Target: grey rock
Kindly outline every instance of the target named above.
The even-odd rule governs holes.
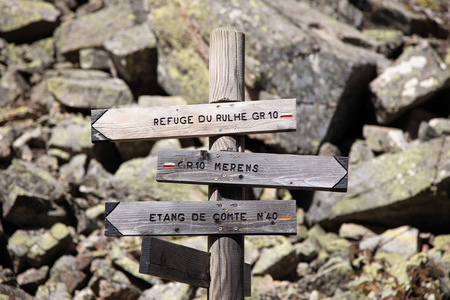
[[[89,69],[106,70],[110,68],[110,66],[108,62],[109,61],[109,57],[107,52],[103,50],[94,48],[85,48],[87,49],[82,49],[79,51],[80,61],[80,67],[83,69]]]
[[[45,283],[49,269],[49,267],[47,266],[42,266],[41,268],[37,269],[32,268],[27,270],[23,273],[19,274],[17,277],[17,281],[21,289],[22,289],[31,294],[34,294],[39,286]]]
[[[131,27],[117,32],[110,36],[104,43],[104,47],[109,53],[120,77],[124,79],[132,88],[135,93],[139,95],[146,93],[152,93],[157,92],[157,82],[156,75],[157,63],[156,38],[147,23]]]
[[[136,287],[132,285],[121,282],[115,281],[105,280],[101,280],[99,286],[99,292],[98,294],[100,298],[105,299],[111,300],[116,299],[126,299],[133,300],[138,299],[140,294],[140,290]]]
[[[191,287],[189,285],[175,282],[169,282],[169,283],[162,285],[155,286],[150,289],[146,290],[139,296],[138,300],[153,300],[164,299],[183,300],[187,300],[192,299],[195,290]]]
[[[7,70],[0,78],[0,105],[3,107],[14,107],[14,103],[19,97],[24,98],[25,94],[30,88],[29,84],[25,80],[22,75],[21,75],[15,70]]]
[[[0,192],[3,204],[3,214],[5,222],[19,227],[36,226],[43,226],[48,227],[55,223],[64,219],[66,215],[65,211],[57,205],[65,194],[65,189],[50,173],[29,163],[15,159],[6,171],[0,171],[0,177],[6,177],[5,185]]]
[[[378,236],[370,237],[361,241],[359,247],[361,249],[368,249],[375,252],[377,251],[379,252],[396,253],[401,254],[406,257],[410,257],[418,252],[419,240],[419,231],[415,228],[407,226],[404,226],[388,230]]]
[[[307,239],[306,240],[300,243],[295,244],[294,246],[296,250],[300,262],[305,262],[309,263],[317,257],[319,249],[318,248],[311,240]]]
[[[264,248],[261,252],[260,256],[252,270],[252,275],[262,275],[269,274],[275,279],[280,279],[288,276],[291,272],[295,271],[295,268],[298,262],[297,254],[295,248],[289,241],[285,240],[283,243],[272,248]]]
[[[10,285],[12,286],[16,285],[17,282],[15,274],[13,270],[9,268],[6,268],[2,266],[0,266],[0,284]]]
[[[18,229],[20,230],[16,230],[8,240],[7,249],[10,257],[12,261],[13,267],[14,272],[18,274],[24,271],[28,264],[26,257],[30,249],[39,239],[39,237],[43,232],[29,231],[22,230]]]
[[[324,0],[303,0],[303,2],[308,2],[311,6],[325,14],[330,16],[334,19],[348,24],[354,27],[358,28],[361,26],[363,19],[363,13],[347,0],[334,0],[330,1]]]
[[[27,255],[27,260],[29,264],[33,267],[37,268],[42,266],[51,264],[59,257],[61,252],[68,251],[73,251],[75,247],[75,243],[70,232],[73,229],[61,223],[57,223],[44,233],[41,237],[30,249]]]
[[[362,0],[358,1],[353,1],[357,7],[365,13],[363,22],[368,27],[375,27],[388,28],[400,30],[407,35],[418,34],[425,37],[432,35],[438,34],[440,25],[435,21],[429,18],[427,13],[425,11],[421,12],[411,8],[409,3],[400,1],[378,0]]]
[[[90,263],[92,259],[91,257],[76,257],[69,255],[63,255],[54,263],[50,271],[49,282],[60,283],[64,283],[68,290],[72,294],[76,290],[78,290],[85,286],[85,282],[86,284],[88,279],[86,272],[89,268]]]
[[[339,236],[346,239],[351,240],[359,241],[360,240],[368,238],[373,237],[376,235],[373,231],[361,225],[352,223],[346,223],[342,224],[339,230]]]
[[[63,300],[68,300],[72,299],[70,294],[66,286],[62,283],[46,283],[46,284],[39,286],[35,296],[35,300],[60,299]]]
[[[0,130],[0,162],[6,162],[10,161],[12,152],[11,151],[11,146],[13,139],[14,136],[13,131],[11,127],[1,127]]]
[[[434,131],[437,135],[438,136],[450,135],[450,119],[440,118],[434,118],[430,120],[429,120],[428,124]]]
[[[340,258],[336,257],[336,258],[331,259],[324,265],[320,268],[316,274],[302,278],[298,283],[299,287],[305,290],[311,291],[316,290],[323,293],[328,296],[332,296],[338,288],[346,288],[345,286],[346,282],[351,274],[352,268],[349,262]]]
[[[425,102],[438,92],[450,86],[450,71],[437,54],[428,43],[422,41],[419,45],[407,48],[394,64],[386,69],[370,84],[370,88],[374,95],[373,101],[376,111],[377,120],[381,124],[387,124],[398,118],[406,111]]]
[[[45,1],[38,0],[34,1],[12,0],[2,0],[0,3],[0,14],[3,16],[0,21],[0,36],[11,42],[29,42],[46,36],[50,36],[52,32],[58,23],[59,12],[52,4]]]
[[[366,142],[362,140],[356,140],[352,145],[350,150],[349,157],[349,167],[350,169],[355,168],[363,162],[366,161],[373,159],[375,156],[373,152],[368,146]]]
[[[32,300],[35,298],[30,295],[19,288],[14,286],[3,284],[0,283],[0,293],[2,296],[9,297],[6,299],[15,299],[28,300]]]
[[[48,142],[48,147],[51,149],[60,149],[70,154],[71,153],[89,152],[93,146],[91,142],[91,131],[90,120],[79,115],[74,115],[70,114],[68,118],[61,121],[56,126],[52,128],[50,138]]]
[[[400,30],[376,29],[370,29],[362,31],[364,34],[376,42],[376,51],[384,55],[389,58],[391,58],[398,54],[401,50],[401,46],[403,45],[403,34]]]
[[[66,106],[79,109],[85,109],[108,108],[115,106],[132,103],[133,97],[129,88],[122,79],[112,78],[96,78],[100,71],[93,71],[85,70],[83,78],[78,77],[82,72],[72,72],[66,71],[63,76],[50,77],[46,80],[47,88],[59,102]]]
[[[128,28],[134,25],[133,12],[129,4],[125,2],[120,4],[108,6],[93,13],[78,17],[63,23],[59,26],[54,35],[57,52],[64,55],[86,48],[100,48],[102,45],[111,35],[120,30]]]
[[[149,156],[144,158],[139,158],[133,159],[122,164],[116,172],[111,183],[115,191],[117,198],[123,201],[133,201],[146,199],[166,201],[190,201],[205,198],[207,194],[205,186],[195,185],[186,186],[172,183],[159,183],[155,181],[157,157],[153,156]]]
[[[76,291],[74,296],[72,300],[95,300],[96,298],[94,293],[91,288],[86,287],[80,291]]]
[[[448,222],[450,207],[446,206],[448,195],[444,191],[450,175],[448,150],[450,146],[450,138],[446,137],[431,140],[426,143],[419,143],[411,146],[406,150],[398,153],[381,155],[369,161],[363,163],[353,171],[349,179],[349,189],[346,195],[326,192],[320,192],[324,201],[320,203],[314,201],[307,215],[309,222],[319,222],[327,228],[347,222],[374,224],[392,227],[408,224],[424,230],[440,229]]]
[[[71,159],[69,163],[65,164],[60,167],[60,180],[72,186],[76,187],[80,186],[85,179],[86,168],[87,164],[87,158],[88,158],[86,154],[78,154]]]
[[[366,141],[366,143],[372,151],[377,152],[389,152],[393,153],[398,152],[405,150],[408,146],[408,142],[406,139],[402,130],[395,128],[391,128],[373,125],[364,125],[363,130],[363,135]]]

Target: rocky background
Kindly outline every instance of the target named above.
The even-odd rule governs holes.
[[[252,264],[252,299],[450,299],[450,8],[448,0],[253,0],[247,1],[167,0],[0,0],[0,299],[206,299],[206,291],[138,273],[141,238],[105,238],[103,231],[105,201],[175,200],[198,201],[208,199],[206,186],[155,183],[156,152],[161,148],[207,147],[207,139],[189,139],[93,145],[90,140],[90,109],[99,108],[208,103],[208,49],[210,32],[218,27],[232,26],[246,33],[246,96],[248,100],[297,98],[298,132],[247,136],[246,146],[249,151],[262,152],[350,156],[349,188],[347,193],[308,192],[252,188],[252,197],[256,199],[296,199],[298,204],[298,236],[246,237],[246,261]],[[206,250],[206,237],[171,238],[177,243]]]

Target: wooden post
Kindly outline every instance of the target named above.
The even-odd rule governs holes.
[[[219,28],[211,33],[210,43],[209,80],[209,103],[244,101],[245,94],[244,75],[245,59],[244,61],[245,35],[233,28]],[[210,271],[211,280],[208,292],[208,300],[244,299],[244,235],[224,236],[208,236],[208,247],[211,254],[211,262]],[[210,149],[216,151],[236,151],[243,152],[245,148],[244,141],[244,136],[219,136],[210,138],[209,143]],[[209,190],[209,201],[244,200],[244,189],[240,187],[221,187],[210,185]]]

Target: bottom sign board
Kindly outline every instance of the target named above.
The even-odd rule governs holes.
[[[185,283],[197,287],[209,288],[210,284],[210,253],[180,245],[159,239],[150,237],[144,237],[142,241],[140,264],[139,273],[160,277],[164,279]],[[251,296],[251,267],[247,262],[244,266],[244,297]]]
[[[258,201],[257,200],[238,201],[210,201],[190,202],[186,201],[172,202],[149,201],[137,202],[107,202],[105,208],[105,235],[110,236],[130,235],[135,236],[153,236],[229,234],[263,235],[282,234],[296,234],[297,230],[296,211],[296,200],[288,200]]]

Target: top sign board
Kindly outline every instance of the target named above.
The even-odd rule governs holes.
[[[259,133],[282,131],[296,131],[296,99],[281,99],[279,100],[268,100],[237,102],[224,102],[220,103],[178,106],[137,108],[92,110],[92,142],[109,141],[124,141],[167,138],[182,138],[219,135]]]

